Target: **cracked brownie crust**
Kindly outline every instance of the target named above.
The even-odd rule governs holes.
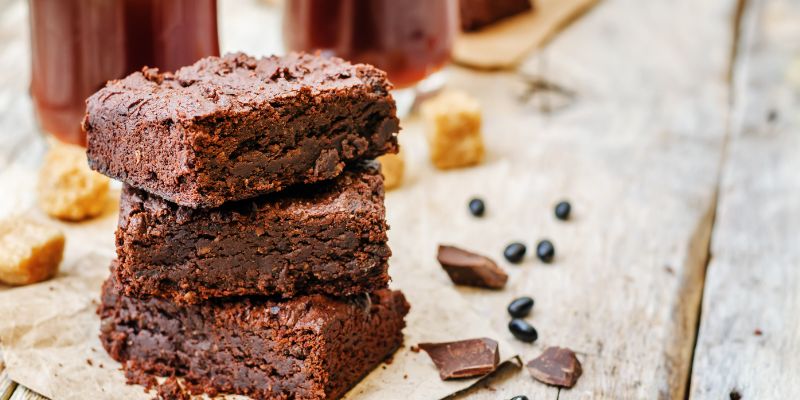
[[[396,153],[399,124],[385,73],[371,66],[359,64],[353,65],[340,59],[301,54],[256,59],[242,54],[230,54],[223,57],[210,57],[172,73],[146,68],[121,80],[112,81],[88,99],[84,128],[87,132],[89,165],[95,170],[178,204],[194,208],[219,206],[226,202],[245,199],[280,190],[291,185],[326,180],[339,175],[346,163],[361,159],[371,159],[386,153]]]
[[[122,363],[128,377],[134,381],[147,381],[146,375],[173,376],[183,377],[186,388],[194,394],[236,393],[258,399],[329,399],[338,398],[402,344],[403,319],[410,308],[401,292],[387,289],[345,300],[337,300],[321,295],[303,296],[285,301],[245,298],[184,306],[160,299],[143,300],[127,297],[118,292],[117,286],[112,278],[104,284],[101,304],[98,310],[101,320],[101,342],[112,358]]]
[[[116,234],[119,265],[115,272],[126,294],[139,297],[156,296],[184,303],[193,303],[210,298],[244,295],[267,295],[288,298],[300,294],[319,293],[340,296],[369,292],[386,287],[389,281],[387,261],[391,253],[387,244],[383,184],[378,164],[374,162],[364,162],[347,169],[339,178],[307,187],[298,187],[256,199],[227,204],[217,209],[195,209],[179,206],[127,186],[123,189],[118,229]]]

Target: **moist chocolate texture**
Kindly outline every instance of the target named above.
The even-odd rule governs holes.
[[[99,172],[183,206],[192,207],[217,207],[226,202],[246,199],[283,189],[293,184],[310,183],[333,178],[341,173],[346,163],[396,152],[399,123],[385,73],[371,66],[346,62],[340,59],[293,53],[285,57],[253,58],[240,53],[202,59],[173,73],[162,73],[156,69],[146,68],[123,79],[110,82],[87,100],[87,114],[83,123],[88,139],[87,152],[90,166]]]
[[[378,290],[371,294],[338,300],[321,295],[300,296],[290,300],[276,301],[263,298],[244,298],[211,301],[196,305],[182,305],[156,298],[146,300],[128,297],[120,293],[113,277],[104,284],[101,304],[98,310],[101,320],[101,342],[112,358],[122,363],[128,377],[141,382],[150,375],[183,377],[184,388],[195,394],[205,393],[212,396],[222,393],[246,395],[256,399],[327,399],[338,398],[402,344],[403,318],[410,308],[400,291]]]
[[[288,298],[301,294],[321,293],[337,296],[365,293],[387,287],[389,279],[387,261],[391,254],[387,241],[383,184],[378,163],[362,162],[349,168],[336,179],[225,205],[215,209],[195,209],[179,206],[129,186],[123,187],[121,209],[116,237],[119,265],[115,272],[125,294],[137,297],[155,296],[183,303],[194,303],[211,298],[247,295],[261,295]]]

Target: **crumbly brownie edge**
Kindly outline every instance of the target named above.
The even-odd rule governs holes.
[[[121,197],[121,208],[117,233],[117,252],[120,266],[117,270],[117,279],[124,284],[126,294],[138,297],[155,296],[189,304],[211,298],[239,295],[267,295],[288,298],[299,294],[320,293],[341,296],[370,292],[388,286],[388,259],[391,254],[387,241],[382,179],[377,163],[369,162],[349,170],[335,180],[212,210],[192,209],[171,204],[157,197],[126,186]]]
[[[84,127],[87,132],[89,164],[95,170],[179,204],[191,207],[215,207],[222,204],[280,190],[295,184],[315,182],[336,177],[345,163],[396,152],[399,123],[385,73],[367,65],[353,65],[337,59],[323,59],[301,54],[282,58],[270,57],[258,60],[239,54],[205,59],[174,74],[161,74],[151,68],[111,83],[88,99]],[[276,87],[271,89],[268,83],[262,86],[263,93],[249,93],[240,85],[234,87],[233,94],[212,88],[209,82],[200,83],[193,91],[194,74],[209,75],[208,69],[221,68],[248,70],[259,63],[280,66],[264,78]],[[305,65],[332,68],[327,72],[307,69]],[[329,129],[339,129],[334,138],[328,137]],[[293,125],[299,119],[305,118],[306,123]],[[226,76],[238,76],[228,72]]]
[[[101,342],[112,357],[123,364],[127,376],[134,382],[148,382],[147,376],[180,376],[188,390],[196,394],[236,393],[250,396],[256,399],[281,397],[321,399],[338,398],[402,344],[403,319],[410,307],[399,291],[381,290],[371,295],[368,299],[335,300],[322,296],[309,296],[283,302],[245,298],[226,302],[211,302],[193,306],[181,306],[159,299],[142,300],[121,296],[113,281],[109,279],[103,287],[102,302],[98,309],[101,320]],[[248,379],[236,381],[236,374]],[[304,354],[301,359],[291,354]],[[186,332],[195,332],[196,338]]]

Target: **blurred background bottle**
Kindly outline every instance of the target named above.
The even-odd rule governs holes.
[[[42,129],[65,142],[85,145],[85,135],[79,127],[85,111],[85,99],[104,85],[107,80],[120,78],[145,66],[157,67],[165,71],[172,71],[206,56],[219,55],[216,0],[29,0],[30,12],[32,69],[30,90],[38,120]]]
[[[441,76],[436,74],[450,61],[451,52],[458,27],[458,3],[453,0],[286,0],[283,23],[283,38],[287,50],[320,51],[352,61],[371,64],[387,72],[390,80],[397,88],[424,91],[435,90],[442,82]],[[397,93],[398,108],[402,109],[403,93]]]

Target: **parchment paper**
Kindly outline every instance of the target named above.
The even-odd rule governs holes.
[[[0,217],[21,212],[60,226],[67,235],[67,249],[60,273],[51,281],[20,288],[0,287],[0,342],[10,378],[53,399],[150,399],[153,395],[144,393],[142,386],[127,385],[119,364],[108,357],[98,341],[99,319],[95,313],[101,284],[108,274],[108,265],[114,255],[113,232],[116,224],[117,190],[111,194],[107,210],[102,218],[79,224],[66,224],[51,220],[40,213],[32,203],[36,176],[30,168],[13,166],[0,174],[0,187],[16,189],[0,196]],[[434,277],[435,260],[422,264],[412,261],[416,258],[402,252],[415,251],[405,246],[399,232],[390,232],[390,245],[398,244],[391,262],[392,286],[403,290],[412,306],[407,322],[404,345],[394,356],[391,362],[378,367],[346,396],[350,399],[388,399],[402,396],[411,399],[433,399],[442,398],[473,385],[478,380],[441,381],[433,364],[424,352],[411,352],[410,346],[425,341],[446,341],[486,336],[499,340],[502,361],[516,360],[509,344],[489,327],[489,322],[474,312],[468,302],[448,283]]]
[[[456,40],[453,53],[453,57],[456,62],[472,67],[486,69],[493,69],[512,68],[522,60],[531,50],[544,44],[563,27],[598,2],[600,0],[534,0],[534,10],[504,20],[475,32],[464,33]]]

